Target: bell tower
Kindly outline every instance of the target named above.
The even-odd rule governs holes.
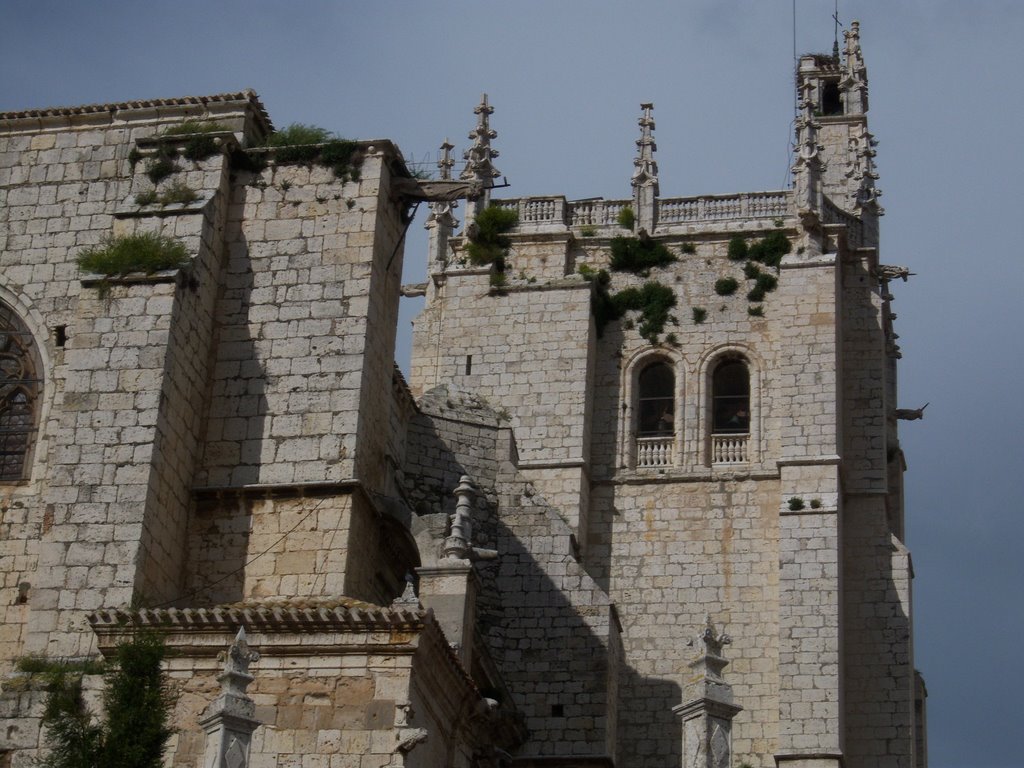
[[[822,193],[837,207],[864,220],[868,231],[877,232],[877,217],[884,213],[878,201],[881,191],[874,186],[878,177],[874,164],[876,140],[867,128],[868,86],[867,72],[860,44],[859,22],[853,21],[844,33],[844,46],[841,56],[837,46],[832,54],[808,54],[800,57],[796,82],[802,110],[802,124],[814,120],[820,146]]]

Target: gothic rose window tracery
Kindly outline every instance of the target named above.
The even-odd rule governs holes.
[[[0,302],[0,481],[14,481],[24,479],[36,431],[38,401],[41,388],[40,370],[32,336],[20,319],[9,307]]]

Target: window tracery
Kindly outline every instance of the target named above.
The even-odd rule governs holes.
[[[0,302],[0,482],[22,480],[26,475],[36,432],[38,404],[42,384],[41,373],[33,337],[16,313]]]

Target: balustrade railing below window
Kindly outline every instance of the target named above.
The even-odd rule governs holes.
[[[674,462],[674,445],[675,439],[672,435],[665,437],[638,437],[636,443],[636,464],[637,468],[671,466]]]
[[[748,459],[749,434],[713,434],[712,439],[712,465],[747,463]]]

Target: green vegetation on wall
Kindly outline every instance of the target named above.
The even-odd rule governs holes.
[[[160,768],[167,741],[172,733],[167,723],[172,700],[161,665],[166,653],[162,640],[152,633],[140,633],[118,646],[110,664],[94,661],[83,662],[51,661],[35,656],[18,661],[18,670],[40,678],[48,692],[42,721],[46,728],[47,757],[39,763],[44,768]],[[104,674],[103,703],[106,718],[98,722],[86,708],[82,693],[82,677],[87,674]]]
[[[625,229],[631,230],[634,228],[635,220],[635,215],[633,209],[629,205],[620,210],[616,218],[616,221],[619,226]]]
[[[99,245],[84,249],[75,260],[82,271],[110,276],[123,275],[136,272],[151,274],[158,271],[184,268],[192,262],[184,245],[173,238],[149,232],[143,232],[130,235],[105,238]]]
[[[466,254],[473,265],[479,266],[494,265],[498,275],[505,272],[508,251],[511,245],[511,239],[506,235],[518,224],[518,215],[515,210],[492,205],[479,213],[467,230]]]
[[[665,266],[678,260],[665,246],[649,237],[616,237],[611,240],[611,253],[610,268],[615,271],[628,271],[637,274],[646,274],[651,269]]]
[[[331,168],[336,178],[343,180],[357,181],[360,177],[359,169],[363,159],[356,142],[339,137],[326,129],[317,126],[294,123],[268,136],[266,146],[276,149],[275,157],[277,164],[302,163],[316,163],[324,167]]]

